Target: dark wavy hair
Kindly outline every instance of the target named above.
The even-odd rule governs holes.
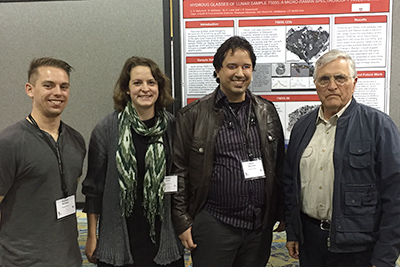
[[[31,61],[30,66],[28,72],[28,82],[32,84],[35,84],[38,77],[38,68],[41,67],[51,67],[60,68],[64,70],[67,74],[69,78],[70,77],[70,73],[73,68],[73,67],[66,62],[65,61],[49,57],[44,57],[42,58],[36,58]]]
[[[234,52],[238,49],[246,50],[249,53],[252,63],[253,72],[255,70],[256,60],[256,56],[253,49],[252,45],[243,37],[237,36],[233,36],[228,39],[218,48],[213,60],[213,65],[215,69],[213,74],[218,84],[220,81],[218,77],[217,79],[217,75],[216,71],[218,71],[222,68],[222,64],[228,52]]]
[[[157,64],[153,60],[146,58],[133,56],[133,57],[127,59],[124,65],[114,89],[113,99],[114,101],[114,109],[117,111],[122,111],[130,100],[130,96],[126,93],[129,91],[129,85],[131,70],[138,66],[145,66],[150,68],[152,75],[158,84],[159,95],[156,101],[155,106],[156,111],[160,110],[166,107],[171,104],[174,100],[171,93],[171,80],[162,72]]]

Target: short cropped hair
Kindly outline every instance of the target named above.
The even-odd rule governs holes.
[[[220,81],[218,77],[217,79],[217,75],[216,71],[218,71],[222,68],[222,64],[228,52],[234,52],[238,49],[244,50],[248,52],[250,56],[252,62],[252,66],[253,70],[255,70],[256,60],[256,56],[253,49],[252,45],[243,37],[237,36],[233,36],[228,39],[218,48],[213,60],[213,65],[215,69],[213,74],[218,84]]]
[[[146,58],[133,56],[133,57],[127,59],[124,65],[114,89],[114,93],[113,97],[114,103],[114,109],[117,111],[123,111],[130,100],[130,95],[126,94],[129,92],[129,84],[131,77],[130,77],[132,69],[138,66],[145,66],[150,68],[152,75],[157,82],[158,86],[159,94],[157,101],[156,99],[155,107],[156,111],[160,110],[168,106],[173,102],[173,98],[171,92],[171,80],[162,72],[157,64],[153,60]]]
[[[335,49],[333,49],[323,55],[316,61],[313,75],[313,79],[316,80],[317,76],[318,70],[333,61],[339,58],[344,59],[347,61],[349,68],[350,77],[354,79],[357,75],[356,69],[355,62],[350,55],[345,52]]]
[[[31,60],[30,66],[28,72],[28,82],[32,84],[35,84],[38,77],[38,68],[41,67],[53,67],[62,69],[67,73],[68,77],[70,77],[70,73],[73,69],[73,67],[66,62],[65,61],[49,57],[42,57],[44,58],[39,58]]]

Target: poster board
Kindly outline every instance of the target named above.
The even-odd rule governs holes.
[[[181,47],[182,85],[183,91],[182,106],[214,90],[217,85],[213,76],[212,60],[217,48],[228,38],[233,35],[243,36],[253,45],[257,58],[257,62],[250,90],[274,102],[280,115],[285,132],[285,139],[289,138],[291,128],[298,117],[319,104],[312,77],[313,65],[320,55],[332,49],[337,49],[348,52],[355,60],[359,78],[354,96],[360,102],[376,108],[389,114],[391,52],[392,6],[391,0],[293,0],[252,1],[238,0],[233,1],[193,0],[182,0],[181,5]]]

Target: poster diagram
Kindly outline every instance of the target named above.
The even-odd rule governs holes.
[[[243,36],[252,44],[257,58],[257,62],[250,87],[253,92],[274,102],[279,112],[285,131],[285,138],[289,138],[293,121],[303,113],[319,105],[319,100],[316,94],[313,78],[314,64],[318,57],[333,48],[348,52],[356,62],[358,80],[354,97],[360,102],[374,107],[388,113],[389,82],[391,43],[391,0],[309,0],[272,0],[267,1],[223,0],[183,0],[181,4],[182,36],[182,84],[184,96],[183,105],[213,91],[218,86],[213,76],[212,60],[217,48],[228,38],[233,35]]]
[[[301,59],[308,63],[314,58],[318,57],[323,52],[327,50],[329,43],[329,35],[328,31],[324,30],[321,25],[317,30],[313,30],[312,27],[306,26],[299,26],[296,28],[290,28],[286,35],[286,47],[287,51],[291,52],[296,55]]]

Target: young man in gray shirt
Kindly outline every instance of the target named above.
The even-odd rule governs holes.
[[[82,260],[77,240],[78,235],[75,211],[75,195],[78,179],[81,175],[83,162],[86,152],[84,139],[78,132],[61,121],[61,114],[68,102],[70,90],[69,75],[72,68],[69,64],[61,60],[50,58],[41,58],[32,60],[28,74],[28,82],[25,86],[26,93],[32,100],[32,112],[24,119],[8,127],[0,132],[0,248],[2,252],[0,256],[3,266],[28,266],[33,267],[54,266],[73,267],[81,266]]]

